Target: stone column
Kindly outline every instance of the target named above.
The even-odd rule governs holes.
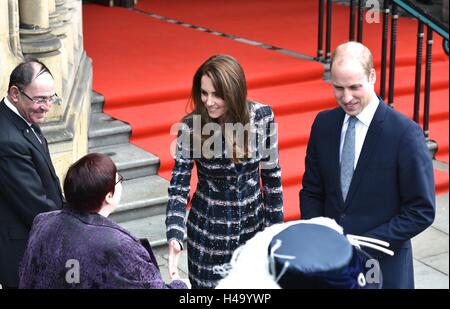
[[[60,53],[61,51],[61,69],[62,89],[60,95],[66,102],[67,95],[69,92],[69,87],[70,83],[68,82],[69,78],[68,67],[69,66],[68,62],[69,54],[71,54],[71,48],[67,46],[67,28],[64,22],[63,17],[66,11],[64,5],[64,1],[56,0],[48,0],[49,4],[49,13],[50,25],[51,33],[57,37],[61,43]]]
[[[59,50],[61,47],[61,42],[51,31],[49,24],[49,0],[19,0],[19,5],[20,27],[19,31],[21,44],[23,55],[37,58],[46,64],[49,68],[55,80],[55,88],[57,94],[62,94],[62,88],[61,59],[61,54]],[[45,122],[53,121],[61,119],[63,110],[62,105],[54,105],[47,117]],[[64,99],[61,103],[64,104]]]
[[[82,13],[82,1],[80,0],[72,0],[73,17],[72,19],[74,24],[73,25],[75,48],[75,53],[74,57],[75,59],[75,63],[78,64],[78,59],[80,59],[84,47],[83,46],[83,36]]]
[[[67,55],[68,75],[73,78],[74,76],[74,71],[75,67],[74,66],[75,62],[74,59],[75,45],[74,40],[75,42],[76,37],[74,37],[75,33],[73,28],[74,26],[74,0],[64,0],[64,5],[65,11],[62,15],[62,20],[66,30],[66,37],[64,41],[68,51]],[[73,82],[73,79],[70,79],[70,82]]]
[[[10,2],[7,4],[7,11],[3,11],[3,7],[0,11],[2,11],[4,15],[0,17],[5,23],[9,20],[9,36],[11,51],[17,58],[19,61],[22,57],[22,52],[19,33],[19,26],[20,22],[19,15],[19,5],[17,0],[7,0]],[[5,3],[2,4],[5,5]]]
[[[88,130],[92,83],[92,62],[83,50],[82,15],[82,0],[0,0],[0,97],[5,96],[11,70],[27,56],[37,58],[48,66],[54,76],[57,95],[62,97],[62,106],[54,105],[42,129],[48,141],[52,160],[58,175],[62,180],[70,164],[86,153],[88,149]],[[74,58],[74,67],[71,71],[70,66],[71,58]],[[63,75],[66,80],[64,93],[62,85]]]
[[[16,0],[10,0],[8,1],[0,1],[0,100],[6,95],[10,74],[14,67],[20,62],[22,54],[18,32],[19,26],[19,20],[18,5]]]

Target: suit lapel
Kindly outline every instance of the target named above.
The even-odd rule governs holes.
[[[15,127],[23,133],[25,139],[35,147],[44,158],[51,173],[56,180],[57,176],[51,161],[51,158],[49,154],[46,150],[45,145],[41,144],[30,127],[29,127],[27,123],[17,115],[9,108],[5,104],[4,100],[1,101],[0,112],[2,113],[10,120]]]
[[[386,103],[380,99],[380,101],[371,123],[364,141],[360,156],[359,157],[357,165],[352,178],[346,202],[345,201],[344,207],[345,209],[349,206],[354,194],[355,194],[363,176],[371,159],[375,149],[383,130],[382,125],[385,115],[387,107]]]
[[[345,114],[340,107],[338,110],[338,116],[334,124],[330,128],[331,147],[330,151],[331,157],[333,161],[331,171],[333,171],[332,179],[334,179],[336,186],[337,193],[339,197],[339,208],[344,208],[344,202],[342,197],[340,181],[340,144],[341,132]]]
[[[23,131],[24,137],[38,150],[41,154],[45,155],[45,153],[43,145],[39,142],[37,138],[33,132],[31,128],[25,128]]]
[[[57,176],[52,163],[50,155],[47,148],[46,144],[40,142],[35,135],[31,128],[25,128],[23,132],[26,139],[39,151],[44,158],[50,171],[56,180]]]

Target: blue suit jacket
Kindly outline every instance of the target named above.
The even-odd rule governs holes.
[[[300,193],[300,205],[302,220],[323,215],[334,219],[344,228],[344,233],[372,237],[389,242],[395,253],[393,257],[368,250],[379,261],[382,271],[384,288],[414,288],[412,251],[410,239],[430,226],[435,217],[435,202],[434,179],[431,155],[427,148],[422,130],[416,123],[389,107],[381,100],[368,130],[349,189],[347,200],[343,201],[340,184],[340,174],[339,151],[341,130],[345,114],[340,107],[319,113],[313,123],[305,161],[306,168],[303,180],[303,187]]]

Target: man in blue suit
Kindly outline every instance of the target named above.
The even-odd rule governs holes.
[[[384,101],[376,95],[374,88],[376,76],[371,53],[364,45],[354,42],[349,42],[338,46],[332,57],[331,68],[331,81],[336,99],[340,106],[334,109],[320,112],[313,123],[305,160],[306,169],[303,178],[303,187],[300,192],[300,207],[302,219],[324,216],[335,219],[344,229],[344,234],[354,234],[375,238],[389,242],[395,256],[388,256],[375,252],[370,252],[378,261],[382,271],[384,288],[414,288],[414,281],[411,239],[432,224],[435,214],[435,197],[432,158],[426,146],[422,130],[416,123],[386,105]]]

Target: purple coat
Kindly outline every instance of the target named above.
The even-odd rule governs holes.
[[[69,208],[59,211],[54,211],[40,214],[34,220],[26,251],[21,264],[19,288],[74,288],[79,289],[102,288],[114,289],[121,288],[188,288],[183,281],[175,280],[170,284],[165,284],[162,278],[152,252],[146,250],[137,238],[133,236],[126,230],[107,218],[95,213],[80,213]]]

